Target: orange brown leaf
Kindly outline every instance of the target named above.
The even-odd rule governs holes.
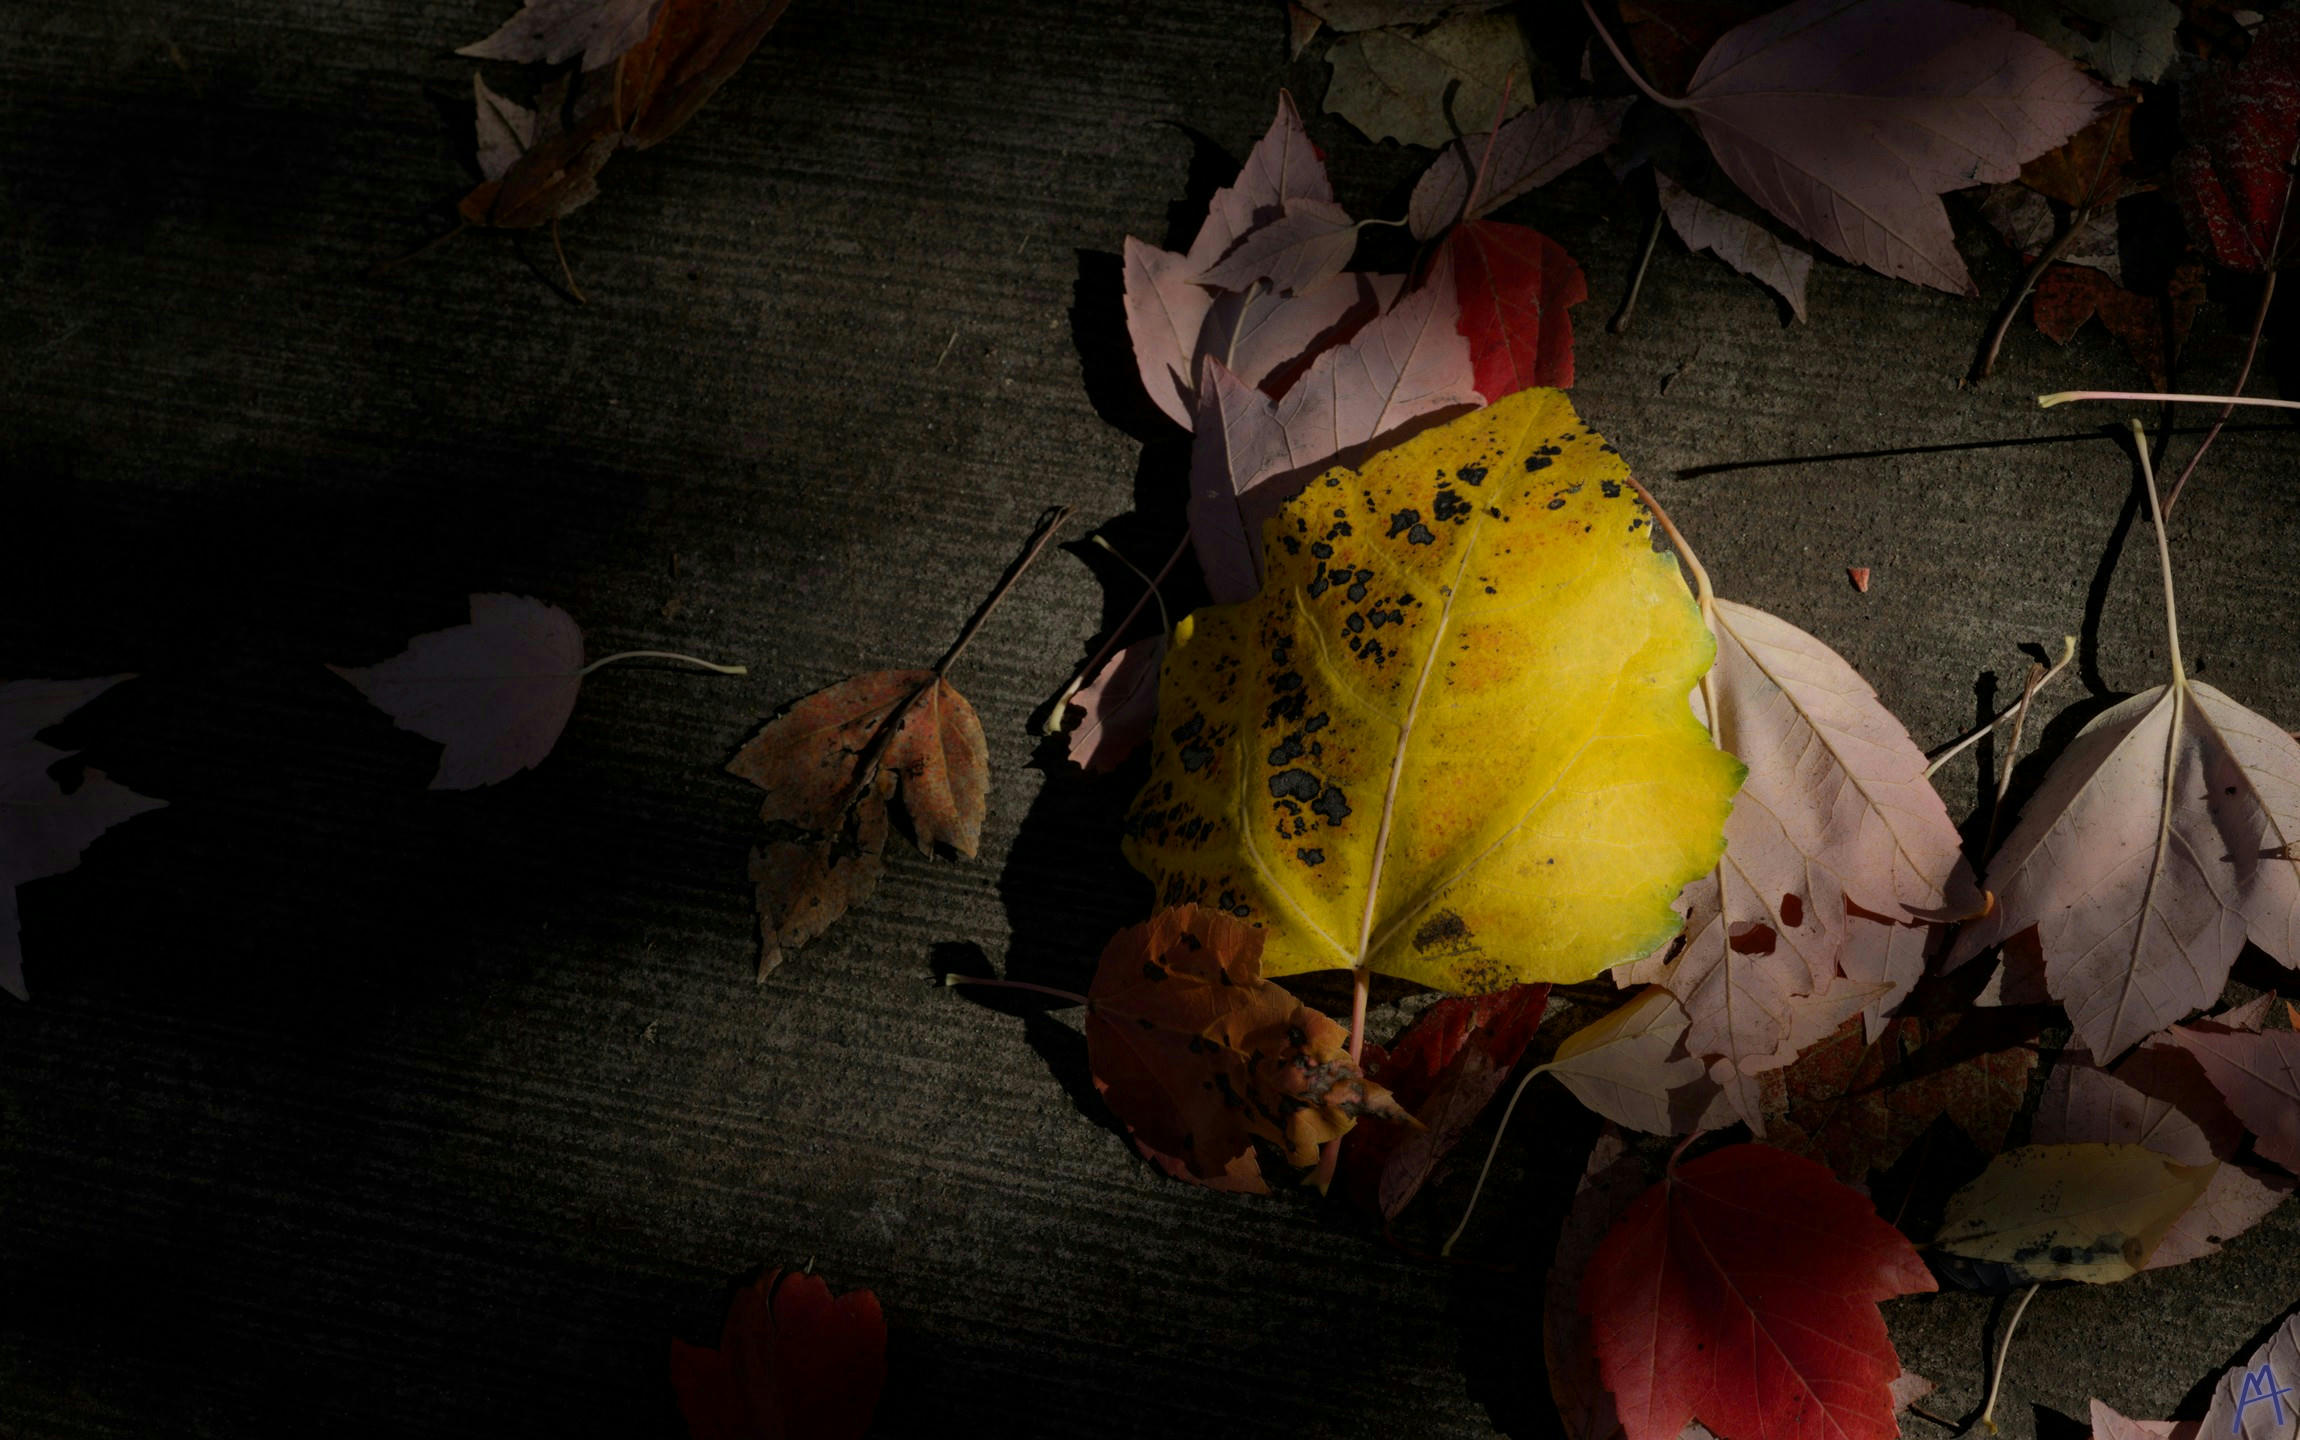
[[[679,1405],[693,1440],[859,1440],[868,1430],[885,1377],[886,1324],[876,1297],[865,1289],[834,1298],[824,1280],[808,1274],[773,1269],[732,1297],[717,1348],[707,1349],[673,1339],[669,1366]]]

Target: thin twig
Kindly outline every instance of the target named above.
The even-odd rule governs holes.
[[[1620,47],[1599,18],[1590,0],[1582,0],[1583,8],[1598,36],[1634,85],[1650,99],[1668,108],[1677,109],[1688,109],[1688,102],[1682,99],[1672,99],[1662,95],[1654,89],[1628,60]]]
[[[657,658],[680,661],[727,675],[748,675],[747,667],[739,664],[731,665],[716,663],[680,653],[655,650],[631,650],[612,654],[591,662],[577,672],[578,677],[586,676],[606,665],[632,659]]]
[[[2027,718],[2035,695],[2050,673],[2044,665],[2032,663],[2021,697],[2017,703],[2012,730],[2005,749],[1984,843],[1976,853],[1985,857],[1993,854]]]
[[[985,622],[1053,539],[1067,519],[1070,509],[1067,505],[1056,505],[1045,512],[1021,556],[1012,564],[992,593],[969,620],[954,643],[932,670],[936,679],[943,678],[968,647]]]
[[[555,217],[551,223],[551,237],[555,252],[562,269],[562,273],[570,292],[577,303],[587,305],[587,299],[574,278],[562,244],[559,220]]]
[[[1975,383],[1988,379],[2013,320],[2048,268],[2059,260],[2073,243],[2079,230],[2091,220],[2091,206],[2081,206],[2073,210],[2067,225],[2035,259],[1998,313],[1973,368],[1972,378]]]
[[[2103,391],[2070,391],[2037,396],[2039,408],[2051,408],[2060,404],[2083,401],[2152,402],[2158,403],[2211,404],[2268,408],[2300,409],[2300,401],[2280,400],[2232,395],[2214,395],[2182,393]]]
[[[1186,530],[1174,550],[1153,577],[1149,588],[1110,631],[1107,639],[1074,674],[1052,703],[1057,714],[1079,689],[1083,687],[1118,646],[1120,639],[1140,614],[1174,567],[1191,546],[1191,533]]]
[[[2271,268],[2264,280],[2244,359],[2237,378],[2231,388],[2233,394],[2240,395],[2249,377],[2262,337],[2276,285],[2277,272]],[[2221,412],[2167,494],[2163,504],[2164,512],[2169,515],[2201,460],[2214,442],[2236,407],[2232,400]]]
[[[1630,325],[1643,282],[1656,248],[1664,218],[1657,195],[1656,208],[1649,221],[1637,264],[1632,276],[1629,289],[1620,307],[1607,325],[1608,332],[1615,335],[1625,334]]]
[[[1080,1005],[1091,1005],[1089,998],[1076,992],[1034,983],[994,977],[977,977],[950,973],[942,979],[946,987],[966,985],[1025,991],[1049,996]]]
[[[1532,1068],[1522,1077],[1513,1091],[1491,1142],[1471,1195],[1457,1224],[1440,1247],[1440,1258],[1448,1257],[1466,1229],[1481,1196],[1501,1143],[1516,1108],[1523,1094],[1534,1078],[1548,1070],[1551,1066],[1544,1064]]]

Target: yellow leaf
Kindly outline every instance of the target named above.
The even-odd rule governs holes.
[[[1952,1196],[1934,1244],[1939,1251],[2008,1265],[2016,1281],[2067,1280],[2112,1284],[2139,1272],[2176,1220],[2204,1192],[2219,1164],[2182,1165],[2143,1145],[2082,1143],[2029,1146],[1999,1155],[1980,1177]]]
[[[1339,467],[1314,480],[1264,527],[1264,590],[1249,602],[1201,610],[1182,625],[1162,671],[1153,771],[1128,820],[1127,856],[1157,884],[1161,905],[1196,902],[1269,927],[1265,975],[1354,966],[1465,994],[1531,981],[1577,981],[1661,946],[1682,923],[1671,905],[1683,884],[1714,866],[1741,765],[1713,745],[1687,701],[1715,649],[1671,557],[1658,552],[1621,460],[1555,390],[1527,390],[1376,455],[1361,472]]]

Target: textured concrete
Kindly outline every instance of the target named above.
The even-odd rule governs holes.
[[[1052,554],[989,625],[955,677],[985,719],[996,778],[979,862],[897,860],[870,906],[756,987],[744,860],[756,806],[719,763],[777,705],[865,666],[923,663],[941,649],[1051,502],[1153,562],[1178,531],[1177,447],[1145,414],[1112,328],[1120,237],[1165,235],[1181,201],[1261,132],[1281,83],[1315,106],[1322,69],[1287,63],[1275,4],[800,3],[745,70],[669,145],[616,160],[564,239],[591,304],[562,301],[547,240],[470,235],[377,281],[364,272],[428,235],[425,207],[455,194],[470,67],[448,51],[494,27],[505,3],[66,3],[0,11],[0,676],[142,673],[60,732],[110,775],[169,802],[22,896],[34,1005],[0,1002],[0,1431],[12,1436],[672,1434],[665,1339],[710,1331],[722,1281],[758,1261],[799,1262],[881,1294],[896,1328],[883,1434],[1552,1435],[1535,1328],[1548,1236],[1592,1127],[1554,1088],[1537,1089],[1460,1268],[1416,1259],[1467,1189],[1450,1178],[1396,1249],[1302,1196],[1246,1202],[1164,1182],[1128,1151],[1092,1097],[1073,1017],[973,1002],[931,983],[949,966],[1073,983],[1145,893],[1115,857],[1115,820],[1131,784],[1041,769],[1026,722],[1133,594],[1110,566]],[[2119,351],[2090,335],[2065,352],[2016,332],[1996,382],[1959,389],[1986,307],[1822,264],[1805,328],[1724,267],[1663,244],[1631,334],[1605,336],[1643,218],[1594,170],[1524,204],[1589,270],[1575,401],[1659,489],[1729,595],[1777,610],[1837,645],[1930,746],[1971,722],[1978,685],[2017,689],[2024,646],[2087,628],[2087,674],[2051,697],[2050,747],[2112,694],[2153,683],[2165,654],[2146,525],[2119,524],[2131,476],[2099,413],[2036,412],[2035,390],[2136,379]],[[595,648],[672,648],[751,664],[746,680],[636,667],[600,673],[542,769],[479,794],[426,794],[434,755],[320,667],[378,660],[488,588],[539,594],[577,615]],[[2300,1219],[2291,1208],[2214,1259],[2111,1289],[2049,1291],[2031,1307],[1999,1416],[2015,1436],[2097,1394],[2134,1415],[2164,1414],[2300,1295]],[[2269,714],[2300,724],[2300,662],[2284,620],[2300,532],[2286,431],[2227,437],[2173,524],[2192,667]],[[1944,1296],[1890,1306],[1896,1337],[1952,1416],[1978,1402],[1987,1297]],[[1346,203],[1396,215],[1417,160],[1312,114]],[[2237,347],[2208,313],[2187,379],[2225,385]],[[1969,762],[1942,776],[1960,817],[1979,793]],[[2001,294],[2008,265],[1970,236],[1983,288]]]

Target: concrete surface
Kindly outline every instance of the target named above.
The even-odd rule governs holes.
[[[616,160],[564,239],[591,304],[564,303],[541,237],[470,236],[374,281],[365,271],[428,235],[425,208],[457,193],[470,66],[448,52],[495,27],[507,5],[66,3],[0,16],[0,675],[141,674],[59,732],[95,766],[169,803],[22,895],[33,1005],[0,1002],[0,1431],[12,1436],[672,1434],[666,1338],[711,1333],[724,1281],[758,1262],[799,1263],[881,1295],[896,1329],[882,1435],[1552,1435],[1535,1327],[1549,1236],[1592,1126],[1557,1090],[1537,1091],[1461,1268],[1423,1262],[1301,1196],[1246,1202],[1167,1183],[1129,1152],[1092,1098],[1073,1018],[965,999],[932,983],[949,966],[1073,982],[1145,898],[1114,846],[1131,773],[1093,782],[1045,767],[1025,724],[1132,594],[1110,566],[1052,554],[990,625],[955,677],[986,720],[996,778],[979,862],[897,861],[871,905],[756,987],[744,858],[756,806],[719,764],[778,705],[856,670],[937,654],[1051,502],[1152,562],[1177,531],[1176,445],[1147,420],[1111,327],[1121,237],[1161,238],[1217,170],[1190,137],[1241,155],[1291,83],[1355,213],[1397,213],[1418,160],[1315,113],[1323,67],[1288,63],[1274,3],[800,3],[742,73],[669,145]],[[1996,381],[1958,387],[1988,307],[1822,263],[1806,328],[1721,265],[1664,241],[1630,334],[1604,335],[1643,217],[1595,167],[1520,206],[1587,267],[1575,402],[1659,489],[1729,595],[1782,612],[1840,648],[1930,747],[2094,611],[2086,679],[2052,696],[2051,747],[2109,695],[2154,683],[2165,654],[2146,526],[2119,525],[2131,476],[2098,411],[2038,413],[2033,392],[2138,377],[2097,334],[2061,351],[2019,329]],[[566,606],[602,651],[643,645],[750,663],[746,680],[639,667],[600,673],[542,769],[478,794],[426,794],[435,755],[320,667],[378,660],[497,588]],[[2300,1296],[2300,1214],[2292,1206],[2209,1261],[2112,1288],[2048,1291],[2029,1311],[1999,1416],[2016,1437],[2098,1395],[2132,1415],[2165,1415]],[[2300,659],[2285,618],[2300,535],[2288,432],[2262,427],[2226,437],[2173,524],[2191,665],[2266,713],[2300,725]],[[1888,1307],[1903,1354],[1955,1416],[1977,1403],[1989,1298],[1949,1294]],[[2228,383],[2238,348],[2213,310],[2191,349],[2191,389]],[[1461,1203],[1456,1175],[1404,1233],[1425,1246]],[[1968,762],[1942,776],[1953,812],[1973,812],[1980,783]],[[1960,218],[1992,299],[2012,271]]]

